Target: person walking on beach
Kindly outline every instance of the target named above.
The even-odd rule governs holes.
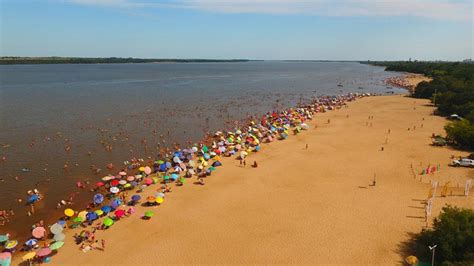
[[[243,166],[246,167],[246,160],[244,158],[243,162]]]
[[[101,239],[101,246],[103,251],[105,251],[105,239]]]
[[[308,149],[308,145],[307,143],[305,147],[306,149],[307,151]]]

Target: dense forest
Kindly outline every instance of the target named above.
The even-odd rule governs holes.
[[[226,60],[210,59],[152,59],[130,58],[120,58],[116,57],[102,58],[93,58],[71,57],[14,57],[11,56],[7,57],[0,57],[0,65],[25,64],[95,64],[118,63],[197,63],[228,62],[246,62],[251,61],[246,59],[230,59]]]
[[[429,82],[421,82],[415,89],[412,96],[418,98],[423,98],[430,99],[437,108],[437,113],[444,116],[448,116],[452,114],[456,114],[464,118],[460,121],[452,122],[445,127],[448,139],[460,147],[472,150],[474,149],[474,64],[466,62],[417,62],[405,61],[403,62],[370,62],[370,64],[386,66],[386,71],[398,71],[423,74],[432,78],[433,80]]]

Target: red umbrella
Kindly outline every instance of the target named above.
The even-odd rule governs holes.
[[[103,182],[97,182],[96,185],[97,187],[101,187],[105,185]]]
[[[125,210],[119,209],[115,211],[114,214],[119,218],[120,218],[125,215]]]
[[[43,248],[37,251],[36,254],[37,256],[42,257],[46,256],[52,253],[52,251],[48,246],[47,248]]]
[[[117,186],[119,184],[119,180],[112,180],[110,184],[112,185],[110,186]]]
[[[154,181],[150,178],[145,178],[144,181],[146,185],[151,185],[153,182]]]

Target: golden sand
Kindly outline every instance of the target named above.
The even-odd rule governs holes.
[[[451,181],[449,192],[453,196],[441,197],[439,188],[435,199],[433,217],[447,203],[459,206],[474,208],[474,192],[468,197],[461,196],[464,182],[474,174],[472,169],[448,167],[451,155],[467,155],[450,148],[429,146],[431,133],[442,133],[446,120],[440,117],[431,115],[434,109],[428,101],[398,96],[382,96],[361,99],[349,104],[349,108],[316,115],[310,130],[281,142],[263,145],[261,153],[248,156],[247,167],[240,167],[238,160],[228,159],[212,176],[207,178],[205,186],[193,185],[194,178],[168,195],[161,207],[139,207],[137,213],[118,222],[110,230],[96,232],[96,239],[106,239],[106,251],[93,250],[83,254],[74,243],[73,230],[69,231],[65,246],[52,259],[52,265],[123,265],[182,264],[253,263],[372,264],[392,265],[402,261],[407,254],[401,252],[401,243],[409,238],[409,233],[419,232],[424,226],[424,201],[427,197],[431,180],[439,180],[441,187],[447,181]],[[440,171],[429,175],[418,175],[427,164],[441,166]],[[138,217],[146,210],[155,210],[155,216],[147,222]],[[154,194],[158,186],[151,186],[144,194]],[[248,167],[254,160],[258,162],[259,168]],[[370,186],[375,173],[376,187]]]

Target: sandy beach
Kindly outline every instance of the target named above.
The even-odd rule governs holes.
[[[380,96],[360,99],[339,110],[317,115],[311,125],[311,129],[287,140],[262,146],[262,152],[249,156],[248,162],[258,161],[258,168],[242,167],[237,160],[226,158],[223,162],[224,166],[207,179],[205,186],[194,185],[190,182],[168,194],[163,205],[155,207],[139,207],[137,215],[122,220],[108,230],[96,232],[96,239],[106,239],[106,251],[95,250],[84,253],[74,244],[73,234],[80,230],[68,230],[66,244],[49,264],[55,265],[96,265],[207,264],[240,263],[393,264],[400,263],[405,255],[402,243],[409,239],[409,234],[418,232],[426,225],[424,219],[424,205],[432,180],[440,181],[440,186],[450,180],[449,197],[440,197],[440,188],[436,194],[433,215],[437,215],[445,204],[474,208],[474,196],[460,196],[465,182],[474,170],[448,167],[451,155],[459,156],[467,153],[450,149],[430,146],[432,133],[443,133],[444,118],[431,115],[434,109],[428,101],[400,96]],[[441,170],[429,175],[419,175],[424,167],[439,165]],[[146,210],[155,210],[155,216],[147,222],[138,217]],[[154,194],[159,186],[151,186],[144,194]],[[376,174],[376,187],[369,186]]]

